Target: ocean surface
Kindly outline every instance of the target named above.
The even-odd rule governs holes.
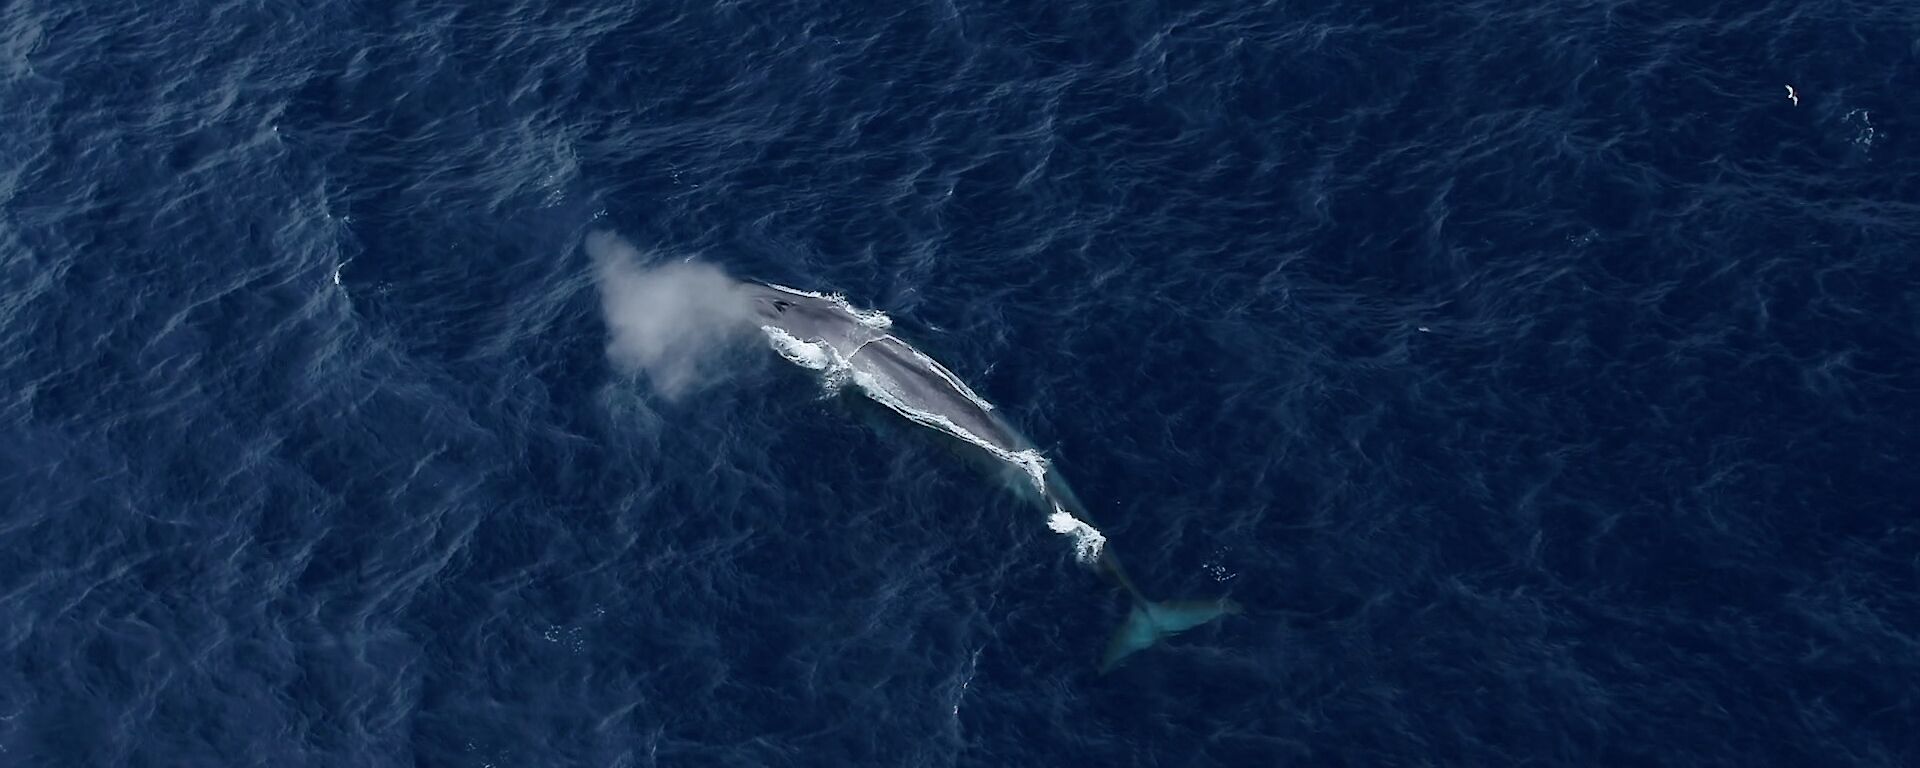
[[[0,766],[1903,766],[1920,758],[1920,16],[1911,4],[1832,0],[1545,2],[765,2],[9,0],[0,19]],[[1141,589],[1160,599],[1230,597],[1247,608],[1098,673],[1101,650],[1130,608],[1018,492],[955,444],[786,363],[762,341],[716,340],[673,388],[616,355],[587,242],[617,235],[639,266],[685,263],[847,298],[956,372],[1063,472]]]

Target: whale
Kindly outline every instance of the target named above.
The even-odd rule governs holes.
[[[890,317],[878,312],[856,308],[840,296],[812,292],[767,282],[743,281],[738,287],[771,347],[790,363],[820,373],[836,389],[850,384],[863,395],[912,422],[958,440],[1024,477],[1046,510],[1050,529],[1073,539],[1077,559],[1126,595],[1131,602],[1127,617],[1111,637],[1098,664],[1101,675],[1111,671],[1135,653],[1151,648],[1180,632],[1241,611],[1239,603],[1224,597],[1207,600],[1151,600],[1135,585],[1101,533],[1088,522],[1085,509],[1063,477],[1047,461],[1035,446],[949,369],[892,333]]]

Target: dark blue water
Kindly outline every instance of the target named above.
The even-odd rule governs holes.
[[[0,766],[623,766],[1910,765],[1920,760],[1920,472],[1920,27],[1910,5],[1860,2],[1094,3],[65,2],[14,0],[0,10]],[[733,352],[695,395],[669,400],[612,365],[584,238],[605,229],[664,262],[689,257],[880,309],[1030,434],[1072,481],[1142,588],[1160,597],[1230,595],[1249,609],[1097,675],[1099,651],[1127,608],[1020,499],[942,442],[819,386],[765,350]]]

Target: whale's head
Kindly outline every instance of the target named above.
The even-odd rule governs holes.
[[[886,335],[883,329],[865,321],[842,300],[767,284],[750,283],[744,286],[755,322],[764,328],[776,328],[797,339],[824,342],[844,357],[851,357],[867,342]]]
[[[803,296],[794,296],[771,290],[763,290],[752,293],[751,306],[754,321],[759,325],[779,328],[803,338],[822,335],[835,326],[840,324],[827,307],[816,306],[820,301]]]
[[[788,320],[787,313],[794,308],[795,303],[792,299],[774,295],[763,294],[753,297],[753,306],[757,319],[766,324],[779,325],[783,320]]]
[[[764,324],[780,326],[795,321],[804,311],[803,303],[818,300],[803,294],[781,289],[765,284],[744,281],[737,287],[744,296],[754,319]]]
[[[765,285],[745,286],[754,321],[761,326],[778,328],[798,338],[807,339],[819,338],[836,342],[848,337],[857,323],[831,300]]]

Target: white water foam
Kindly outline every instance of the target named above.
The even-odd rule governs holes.
[[[1056,504],[1054,513],[1048,520],[1049,528],[1057,533],[1073,536],[1076,558],[1084,564],[1092,564],[1098,560],[1106,542],[1105,536],[1095,528],[1076,518]]]
[[[795,364],[810,370],[825,370],[835,363],[834,356],[825,344],[800,340],[784,330],[773,326],[761,326],[762,331],[768,335],[771,345],[782,357]]]

